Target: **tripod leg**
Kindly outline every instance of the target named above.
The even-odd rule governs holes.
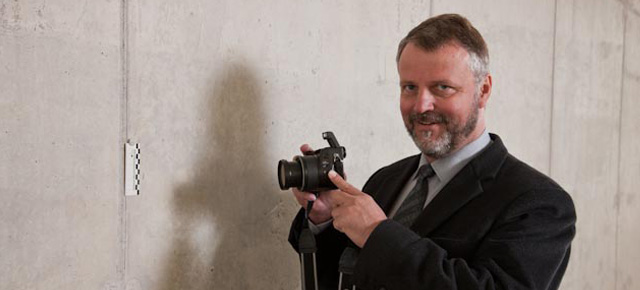
[[[316,259],[315,252],[311,254],[300,254],[301,258],[301,264],[302,290],[317,290],[318,288],[317,274],[316,265]]]

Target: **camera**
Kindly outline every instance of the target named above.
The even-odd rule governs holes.
[[[345,147],[340,146],[336,138],[332,132],[323,132],[322,137],[329,142],[330,147],[323,148],[310,153],[305,153],[304,156],[298,156],[294,157],[293,161],[280,160],[278,164],[278,176],[280,188],[283,190],[293,187],[297,187],[301,191],[318,193],[318,192],[337,188],[326,175],[331,170],[335,171],[344,178],[343,164],[342,160],[346,157],[346,151]]]

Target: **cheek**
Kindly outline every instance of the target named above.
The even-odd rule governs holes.
[[[465,119],[465,117],[468,112],[469,108],[463,104],[465,103],[459,102],[448,102],[446,103],[441,103],[439,107],[439,111],[450,119],[455,120],[453,121],[459,122]]]
[[[401,102],[400,107],[400,111],[404,122],[407,123],[409,119],[409,115],[411,114],[411,106],[407,106],[406,104]]]
[[[412,101],[408,99],[405,99],[401,97],[400,102],[400,110],[403,116],[407,116],[412,113],[411,112],[414,105]]]

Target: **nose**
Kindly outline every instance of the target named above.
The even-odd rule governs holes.
[[[417,97],[416,101],[414,105],[414,111],[418,113],[421,113],[434,110],[434,105],[435,99],[434,97],[429,90],[425,89],[421,89]]]

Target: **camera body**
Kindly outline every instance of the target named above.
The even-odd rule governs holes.
[[[323,132],[323,139],[327,140],[330,146],[304,155],[294,157],[293,161],[281,160],[278,165],[278,176],[280,188],[283,190],[293,187],[297,187],[301,191],[318,193],[319,192],[334,189],[337,187],[332,183],[327,174],[331,170],[335,171],[344,178],[343,162],[342,161],[346,156],[346,147],[340,146],[336,138],[332,132]]]

